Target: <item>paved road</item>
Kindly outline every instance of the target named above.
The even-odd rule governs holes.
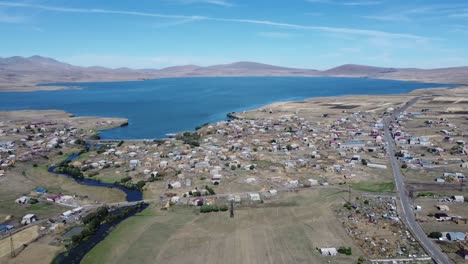
[[[421,227],[415,220],[415,217],[410,200],[406,192],[404,180],[399,165],[395,156],[395,145],[389,129],[390,120],[395,118],[399,114],[418,101],[420,97],[416,97],[407,102],[404,106],[399,109],[395,110],[391,117],[384,119],[384,125],[385,137],[387,144],[387,152],[392,167],[392,171],[394,176],[396,188],[399,196],[402,210],[401,214],[401,218],[411,232],[436,263],[444,264],[453,263],[446,254],[444,254],[438,246],[434,244],[430,238],[429,239]]]

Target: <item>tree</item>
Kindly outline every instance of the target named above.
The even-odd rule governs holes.
[[[136,183],[136,187],[138,190],[142,190],[142,189],[145,185],[146,184],[144,180],[141,180]]]
[[[337,251],[342,254],[348,255],[352,255],[352,251],[351,247],[340,247]]]
[[[404,169],[408,168],[408,165],[406,164],[402,164],[401,168]]]
[[[432,232],[427,236],[434,239],[438,239],[442,237],[442,233],[440,232]]]
[[[205,188],[208,192],[210,195],[215,195],[215,191],[210,187],[209,186],[205,186]]]

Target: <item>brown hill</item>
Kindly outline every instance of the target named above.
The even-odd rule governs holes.
[[[468,67],[460,67],[436,69],[410,69],[388,68],[349,64],[323,71],[319,71],[311,69],[298,69],[245,61],[228,64],[224,64],[205,67],[194,65],[189,65],[170,67],[158,70],[154,69],[136,69],[122,68],[112,69],[98,66],[90,67],[84,67],[76,66],[45,57],[38,56],[26,57],[15,56],[7,58],[0,58],[0,91],[20,91],[44,89],[57,89],[57,87],[38,87],[37,84],[59,82],[119,81],[128,80],[138,80],[162,78],[191,77],[251,76],[326,76],[349,77],[360,77],[419,81],[439,83],[445,83],[468,84]]]

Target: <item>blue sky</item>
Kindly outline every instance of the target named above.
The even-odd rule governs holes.
[[[17,55],[24,56],[38,55],[49,56],[70,63],[85,66],[97,65],[111,67],[158,68],[186,64],[208,65],[241,61],[253,61],[293,67],[324,69],[347,63],[353,63],[379,66],[432,68],[468,65],[468,1],[462,0],[348,0],[141,0],[135,1],[97,0],[28,0],[0,1],[0,57]]]

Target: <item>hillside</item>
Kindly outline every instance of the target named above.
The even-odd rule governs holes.
[[[51,89],[60,89],[60,87],[37,86],[37,84],[60,82],[120,81],[129,80],[140,80],[162,78],[191,77],[215,77],[238,76],[315,76],[360,77],[419,81],[439,83],[445,83],[468,84],[468,67],[460,67],[424,70],[425,69],[411,69],[387,68],[350,64],[344,65],[323,71],[282,67],[278,66],[246,61],[204,67],[195,65],[187,65],[177,66],[160,69],[138,69],[122,68],[112,69],[98,66],[90,67],[84,67],[76,66],[45,57],[38,56],[26,57],[15,56],[6,58],[0,58],[0,91],[25,91]]]

